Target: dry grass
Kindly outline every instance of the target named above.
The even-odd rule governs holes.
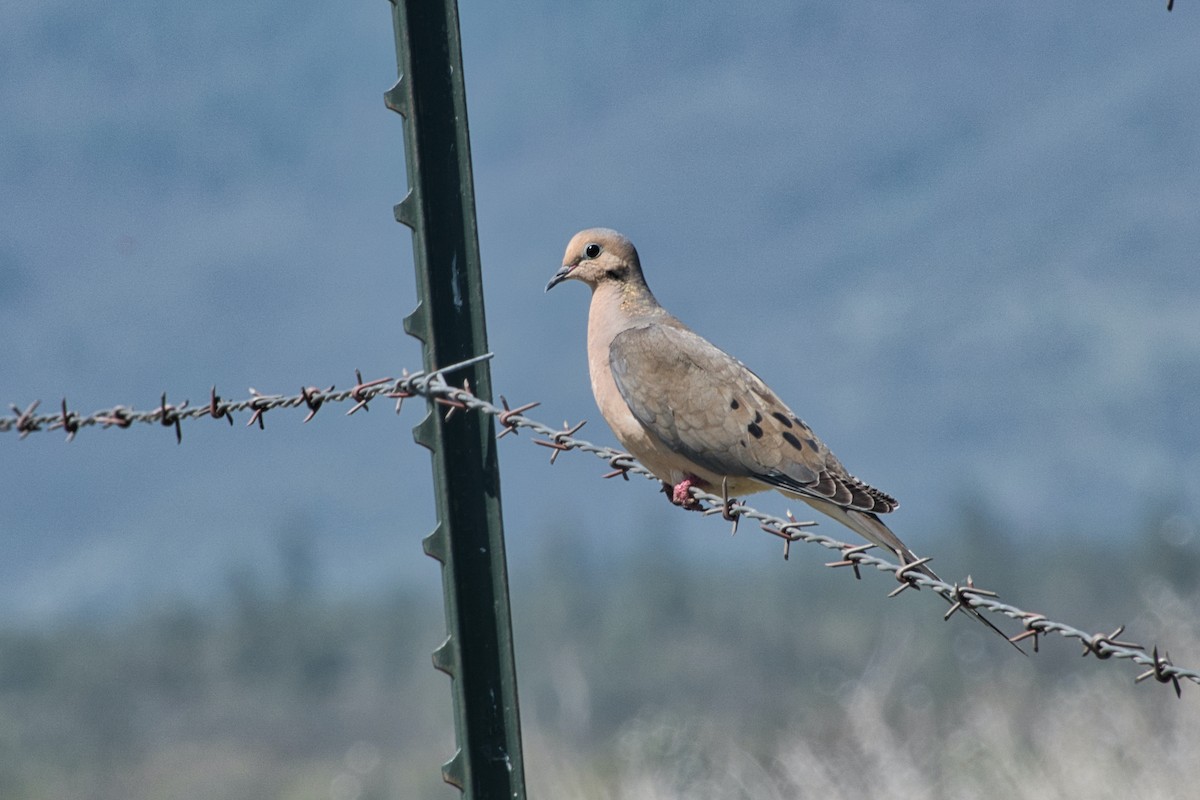
[[[601,800],[676,800],[710,798],[859,800],[863,798],[1032,799],[1063,798],[1193,798],[1200,784],[1200,687],[1185,685],[1181,701],[1166,687],[1133,684],[1127,666],[1084,669],[1047,687],[1017,659],[995,670],[985,689],[943,708],[938,705],[935,687],[902,685],[898,666],[912,655],[896,647],[845,684],[830,713],[791,727],[765,746],[750,745],[746,720],[719,720],[704,709],[640,719],[625,726],[600,753],[576,753],[546,730],[526,733],[526,755],[531,797],[594,798]],[[1196,618],[1180,601],[1162,597],[1163,628],[1192,639],[1177,644],[1191,653],[1200,652]]]

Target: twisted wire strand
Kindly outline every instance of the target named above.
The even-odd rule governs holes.
[[[121,405],[84,415],[70,411],[64,398],[60,414],[37,414],[38,401],[23,409],[12,405],[13,416],[0,416],[0,433],[16,431],[22,439],[36,431],[65,430],[69,442],[78,431],[91,426],[128,428],[137,423],[174,427],[177,439],[181,441],[181,423],[207,416],[233,422],[233,412],[252,412],[247,425],[263,425],[267,411],[305,406],[310,410],[303,422],[309,422],[325,403],[355,402],[346,415],[351,415],[381,397],[395,399],[398,414],[405,399],[420,396],[446,408],[447,419],[460,410],[475,410],[491,416],[501,424],[498,439],[523,429],[546,437],[533,442],[551,449],[551,464],[564,451],[581,451],[605,460],[613,470],[604,477],[639,475],[659,483],[659,479],[627,453],[576,437],[585,422],[556,429],[524,414],[540,404],[535,402],[511,409],[504,397],[500,407],[471,393],[469,382],[458,388],[447,381],[447,375],[491,358],[490,353],[434,370],[402,373],[401,377],[363,381],[360,373],[354,386],[340,391],[308,387],[291,396],[263,394],[251,389],[251,397],[234,401],[222,400],[213,387],[208,405],[168,404],[164,393],[158,408],[141,411]],[[867,552],[872,545],[854,545],[808,530],[817,523],[770,515],[744,503],[692,488],[691,494],[709,505],[706,514],[720,514],[736,524],[743,518],[759,522],[760,529],[783,540],[785,559],[793,542],[799,541],[839,552],[841,559],[826,566],[851,567],[857,578],[864,566],[893,574],[901,584],[891,595],[909,588],[929,588],[952,603],[947,619],[964,606],[1009,617],[1022,625],[1023,632],[1011,638],[1015,643],[1032,637],[1036,651],[1040,637],[1051,633],[1081,642],[1085,652],[1103,660],[1127,660],[1147,668],[1134,679],[1138,683],[1150,678],[1173,687],[1179,696],[1183,679],[1200,685],[1200,672],[1173,664],[1168,652],[1121,640],[1123,625],[1110,633],[1092,633],[1001,601],[994,593],[975,586],[969,576],[962,584],[936,580],[914,569],[914,564],[900,565]]]

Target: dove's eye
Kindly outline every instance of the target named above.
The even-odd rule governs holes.
[[[596,258],[601,252],[601,247],[595,243],[590,243],[586,245],[584,252],[586,257],[590,259]]]

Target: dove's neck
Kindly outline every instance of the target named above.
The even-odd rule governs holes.
[[[644,282],[602,282],[594,288],[590,304],[588,330],[589,352],[603,352],[607,358],[608,348],[615,336],[628,328],[669,315],[659,304]]]

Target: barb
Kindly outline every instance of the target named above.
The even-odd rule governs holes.
[[[561,453],[576,450],[599,457],[613,470],[604,477],[640,475],[662,485],[657,478],[629,454],[576,437],[586,421],[556,429],[523,415],[537,403],[510,408],[505,399],[499,407],[472,394],[468,383],[461,388],[449,384],[444,376],[492,357],[490,353],[434,370],[364,382],[358,373],[353,387],[339,391],[306,387],[294,396],[264,395],[251,389],[252,397],[236,401],[223,401],[213,387],[208,405],[167,405],[165,393],[156,409],[140,411],[120,405],[85,416],[69,410],[64,399],[61,413],[37,415],[38,400],[23,409],[12,404],[12,415],[0,417],[0,433],[16,431],[22,440],[35,431],[64,429],[70,442],[80,430],[93,426],[127,428],[138,422],[173,428],[179,438],[182,424],[203,417],[232,420],[232,412],[252,411],[249,423],[263,425],[263,417],[270,410],[301,407],[308,409],[306,423],[327,403],[354,402],[351,414],[379,396],[397,399],[397,414],[404,398],[421,396],[452,411],[473,410],[490,415],[500,421],[498,438],[525,428],[546,438],[532,441],[551,450],[551,465]],[[945,619],[966,608],[1003,615],[1019,622],[1024,630],[1009,639],[1015,643],[1032,638],[1035,653],[1041,637],[1052,633],[1082,643],[1084,656],[1092,655],[1101,660],[1127,660],[1147,668],[1134,679],[1138,684],[1152,678],[1180,692],[1183,679],[1200,685],[1200,671],[1177,666],[1156,644],[1149,652],[1139,644],[1120,640],[1124,626],[1109,633],[1091,633],[1000,601],[995,593],[975,586],[969,576],[962,585],[936,580],[914,569],[926,559],[903,566],[871,554],[872,545],[853,545],[810,530],[817,523],[798,520],[788,511],[786,518],[767,514],[746,504],[691,487],[690,492],[698,500],[709,504],[709,511],[735,522],[743,517],[758,522],[761,530],[784,541],[783,558],[788,558],[792,542],[818,545],[838,553],[839,559],[825,566],[850,568],[857,579],[864,567],[892,573],[901,585],[892,595],[909,588],[928,588],[952,603]]]

